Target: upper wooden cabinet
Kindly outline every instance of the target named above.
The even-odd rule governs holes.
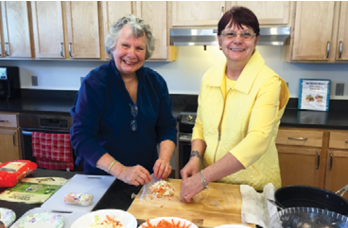
[[[216,26],[218,22],[222,16],[225,12],[225,1],[172,1],[172,20],[173,26]]]
[[[338,34],[338,48],[336,58],[336,60],[348,60],[348,2],[342,1],[341,4],[340,17],[339,21]]]
[[[286,1],[233,1],[226,5],[226,10],[230,9],[230,3],[231,5],[232,6],[243,6],[248,8],[252,11],[254,12],[258,19],[260,25],[273,25],[286,26],[289,24],[290,6],[290,2]]]
[[[150,1],[137,1],[135,4],[135,15],[142,18],[150,25],[153,35],[155,39],[155,50],[152,56],[149,60],[158,61],[171,61],[175,60],[176,52],[176,47],[169,45],[169,30],[171,22],[167,20],[169,20],[167,16],[168,12],[167,4],[171,4],[169,2],[161,1],[152,2]]]
[[[72,1],[70,2],[66,2],[67,28],[68,40],[68,50],[70,58],[100,58],[100,47],[99,16],[100,6],[97,1]]]
[[[35,48],[35,53],[37,58],[67,58],[66,47],[66,42],[64,38],[65,32],[63,19],[64,17],[63,13],[64,11],[64,2],[56,1],[32,1],[31,3],[33,23],[33,33]]]
[[[2,50],[2,56],[12,58],[29,58],[33,57],[31,34],[30,11],[30,3],[23,1],[1,1],[1,7],[2,29],[2,44],[1,42]]]

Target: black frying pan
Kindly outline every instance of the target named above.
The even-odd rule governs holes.
[[[288,186],[279,188],[275,193],[275,200],[278,205],[285,208],[294,207],[313,207],[318,208],[325,209],[339,213],[343,215],[348,215],[348,202],[342,197],[330,191],[316,187],[300,185],[295,185],[293,186]]]

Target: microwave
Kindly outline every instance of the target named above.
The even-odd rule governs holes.
[[[20,82],[19,73],[19,68],[17,67],[0,67],[0,99],[6,99],[8,100],[12,98],[19,97],[21,96]]]

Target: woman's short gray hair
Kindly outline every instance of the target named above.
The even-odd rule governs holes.
[[[110,27],[109,32],[106,37],[104,42],[105,44],[106,50],[108,54],[112,59],[114,57],[113,56],[111,52],[114,48],[117,40],[119,37],[119,33],[122,28],[126,25],[130,27],[132,31],[136,38],[143,36],[145,33],[146,39],[146,52],[145,59],[147,59],[151,57],[155,48],[155,40],[150,29],[150,26],[142,19],[135,16],[131,14],[127,14],[127,15],[119,19],[114,25]]]

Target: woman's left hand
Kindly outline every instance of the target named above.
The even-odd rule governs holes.
[[[159,158],[156,162],[153,168],[154,172],[154,177],[158,179],[166,179],[170,174],[172,170],[172,168],[169,162],[163,159]]]
[[[187,202],[191,202],[191,200],[193,197],[204,189],[204,186],[201,181],[200,173],[198,172],[192,176],[182,181],[180,195],[181,199]]]

